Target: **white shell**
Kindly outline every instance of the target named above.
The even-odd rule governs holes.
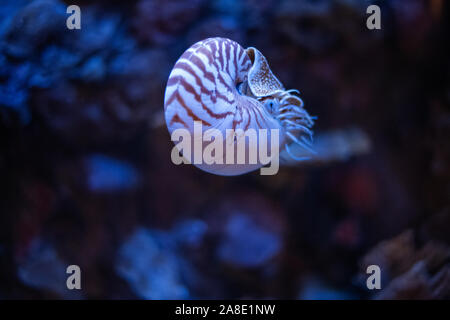
[[[223,38],[209,38],[195,44],[185,51],[176,63],[169,77],[165,94],[165,117],[167,126],[171,135],[175,129],[186,129],[193,133],[194,129],[194,121],[201,121],[203,128],[203,132],[212,128],[220,130],[223,136],[226,137],[226,129],[241,129],[245,131],[251,128],[256,130],[261,129],[279,129],[279,146],[285,146],[287,129],[283,117],[279,118],[280,114],[269,111],[263,104],[264,99],[275,98],[284,105],[288,102],[295,105],[302,110],[303,119],[309,120],[308,127],[312,126],[312,120],[302,107],[300,99],[290,94],[273,74],[264,56],[255,48],[244,49],[237,43],[231,40]],[[258,157],[257,164],[194,164],[199,168],[208,172],[221,175],[236,175],[245,173],[259,168],[263,165]],[[239,91],[236,87],[241,83],[248,86],[247,95]],[[238,143],[244,136],[239,136],[234,139],[234,143]],[[247,150],[258,147],[247,143]]]

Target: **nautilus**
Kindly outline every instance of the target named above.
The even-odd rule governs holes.
[[[172,138],[179,131],[192,134],[187,139],[185,134],[183,140],[190,139],[188,146],[180,147],[177,143],[177,149],[186,161],[207,172],[220,175],[239,175],[258,169],[278,159],[274,159],[283,149],[294,159],[301,161],[305,159],[303,152],[301,157],[289,147],[295,144],[307,152],[313,153],[312,143],[313,135],[312,128],[315,118],[309,115],[305,108],[297,90],[287,90],[270,69],[267,59],[254,46],[245,49],[235,41],[224,38],[208,38],[194,44],[184,52],[175,64],[169,76],[165,93],[164,110],[166,123]],[[214,151],[216,161],[203,161],[194,157],[208,150],[208,142],[224,147]],[[251,152],[260,149],[263,143],[269,145],[270,153],[268,158],[262,156],[260,151],[252,160]],[[205,139],[197,135],[200,124],[202,133],[215,132]],[[246,156],[239,158],[238,146],[244,146]],[[255,135],[248,132],[259,133]]]

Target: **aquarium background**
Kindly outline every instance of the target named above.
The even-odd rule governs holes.
[[[75,1],[0,1],[0,299],[450,299],[450,70],[448,44],[449,3],[443,0],[373,1],[341,0],[300,1],[288,0],[203,0]],[[195,42],[215,35],[233,39],[244,47],[255,46],[267,57],[273,71],[288,88],[298,88],[309,113],[318,117],[314,130],[317,141],[323,141],[322,159],[301,163],[285,163],[275,176],[261,176],[258,171],[235,177],[214,176],[189,165],[175,166],[170,159],[172,143],[164,121],[163,102],[166,79],[179,56]],[[79,264],[82,272],[82,290],[66,289],[66,267]],[[368,30],[366,9],[371,3],[381,6],[382,30]],[[67,5],[76,3],[81,9],[81,30],[66,29]],[[381,267],[381,290],[368,290],[366,268],[373,263]]]

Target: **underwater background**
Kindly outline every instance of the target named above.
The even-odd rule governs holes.
[[[450,299],[450,71],[448,43],[449,3],[442,0],[375,1],[341,0],[300,1],[290,0],[198,0],[78,1],[0,1],[0,299],[347,299]],[[174,166],[169,155],[173,146],[164,121],[163,106],[165,84],[176,59],[196,41],[215,36],[230,38],[245,47],[257,47],[268,59],[272,70],[288,88],[298,88],[310,114],[318,117],[313,132],[327,144],[321,161],[285,164],[275,176],[261,176],[258,171],[235,177],[214,176],[189,165]],[[82,290],[66,289],[67,265],[79,265],[82,271]],[[367,30],[367,8],[371,3],[381,6],[382,30]],[[76,3],[81,9],[81,30],[66,29],[67,5]],[[367,290],[367,265],[380,265],[382,290]]]

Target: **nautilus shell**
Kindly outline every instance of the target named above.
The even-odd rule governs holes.
[[[193,155],[196,151],[188,152],[180,150],[187,160],[206,172],[222,175],[238,175],[260,168],[278,156],[279,151],[285,150],[295,159],[303,161],[290,151],[289,145],[294,143],[311,153],[313,119],[303,107],[303,102],[298,95],[298,90],[286,90],[283,85],[272,72],[266,59],[257,49],[252,47],[245,49],[234,41],[224,38],[208,38],[193,45],[185,51],[173,67],[167,83],[164,106],[166,123],[170,134],[182,129],[194,134],[196,124],[201,124],[203,132],[213,129],[222,133],[223,139],[218,142],[224,144],[222,158],[235,161],[218,161],[214,164],[194,160]],[[269,144],[269,150],[273,151],[272,147],[280,148],[270,155],[270,161],[263,160],[259,152],[256,161],[250,161],[250,151],[258,149],[263,142]],[[238,161],[236,152],[230,155],[226,146],[234,148],[242,141],[247,142],[245,148],[246,152],[245,161]],[[203,150],[207,147],[207,142],[199,140],[198,136],[192,135],[192,149],[195,143]],[[251,130],[267,133],[266,137],[259,135],[251,141],[246,133]],[[215,136],[209,141],[222,138]],[[278,134],[274,140],[274,132]]]

